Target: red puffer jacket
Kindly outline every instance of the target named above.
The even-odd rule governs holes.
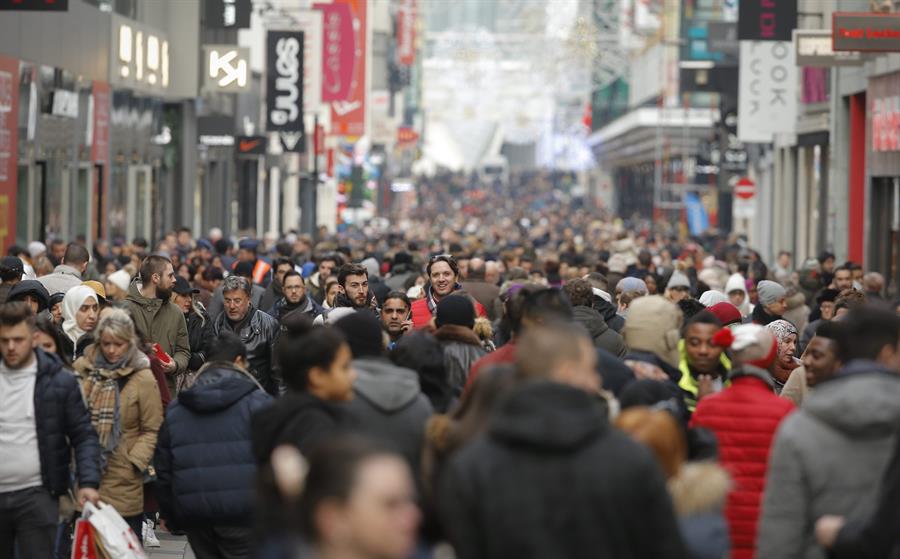
[[[732,548],[731,559],[752,559],[754,555],[757,526],[766,477],[769,454],[775,432],[780,423],[794,408],[793,402],[775,395],[767,371],[745,365],[741,370],[732,372],[732,385],[719,393],[705,397],[699,402],[691,420],[691,427],[704,427],[714,432],[718,439],[721,465],[731,474],[733,486],[728,496],[725,512],[729,526]]]

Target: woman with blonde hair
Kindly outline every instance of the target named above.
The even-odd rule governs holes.
[[[81,380],[82,391],[101,444],[101,464],[104,471],[99,491],[103,501],[113,505],[140,538],[144,506],[144,477],[153,473],[150,467],[163,417],[161,396],[147,357],[138,347],[134,324],[127,312],[120,309],[109,309],[95,329],[95,341],[73,365]]]

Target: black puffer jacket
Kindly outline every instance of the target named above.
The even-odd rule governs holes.
[[[36,348],[38,367],[34,393],[36,427],[43,485],[54,495],[64,494],[70,487],[70,473],[69,466],[74,449],[79,487],[98,488],[100,483],[100,446],[75,375],[63,366],[60,358]]]
[[[214,524],[218,525],[249,526],[255,497],[256,463],[251,446],[251,418],[254,413],[269,406],[272,400],[248,374],[225,362],[211,362],[203,368],[191,388],[181,392],[166,411],[166,419],[160,432],[154,461],[158,476],[157,493],[163,516],[171,526],[186,527]]]
[[[498,406],[486,433],[458,451],[448,462],[439,482],[438,505],[442,522],[459,559],[528,558],[686,558],[686,554],[662,471],[650,452],[609,425],[605,409],[594,396],[575,388],[546,380],[519,385]]]
[[[280,327],[279,322],[269,315],[251,306],[248,312],[252,315],[237,326],[240,330],[236,332],[223,311],[214,322],[214,335],[218,336],[222,331],[233,331],[240,336],[247,350],[249,366],[249,372],[256,378],[269,394],[278,395],[280,388],[280,372],[273,368],[273,354],[279,337]]]
[[[205,363],[210,344],[216,335],[214,329],[213,321],[204,310],[201,314],[193,310],[185,316],[188,332],[190,348],[190,358],[188,364],[188,371],[198,371]]]

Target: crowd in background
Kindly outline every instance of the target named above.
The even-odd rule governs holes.
[[[723,558],[900,557],[900,300],[892,300],[881,275],[827,253],[798,264],[784,251],[769,265],[738,235],[689,238],[673,224],[617,218],[598,208],[562,175],[534,174],[487,186],[458,175],[432,179],[413,212],[320,234],[227,238],[216,228],[200,239],[184,228],[153,241],[39,242],[11,248],[0,264],[0,453],[11,458],[0,462],[0,558],[64,555],[74,519],[86,501],[111,503],[148,547],[158,545],[157,530],[186,535],[197,557],[310,557],[337,558],[478,557],[666,557]]]

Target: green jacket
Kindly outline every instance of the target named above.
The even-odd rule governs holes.
[[[156,298],[150,299],[142,295],[138,288],[139,282],[135,281],[130,285],[126,299],[126,304],[134,317],[136,329],[142,337],[159,344],[164,351],[174,359],[177,368],[169,384],[174,386],[174,375],[186,372],[190,356],[190,346],[187,328],[184,316],[180,309],[173,303]],[[173,398],[176,393],[172,391]]]

